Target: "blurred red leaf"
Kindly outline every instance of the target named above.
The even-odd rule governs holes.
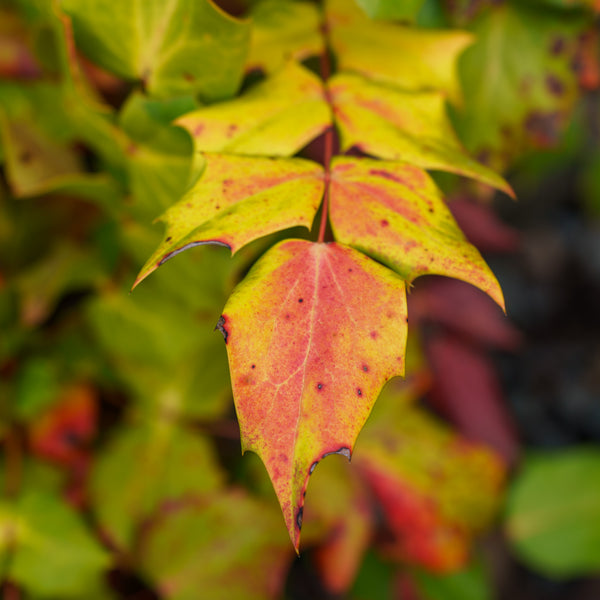
[[[485,443],[499,452],[509,464],[514,464],[518,456],[519,446],[515,431],[503,400],[503,395],[493,363],[482,351],[453,335],[440,333],[432,336],[426,341],[426,353],[429,359],[434,376],[433,388],[429,396],[435,408],[459,428],[467,438]]]

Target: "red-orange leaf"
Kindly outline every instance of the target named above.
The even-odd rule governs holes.
[[[323,244],[297,240],[287,240],[275,246],[262,257],[229,299],[218,325],[227,343],[234,397],[241,429],[243,450],[252,450],[261,457],[273,482],[292,541],[298,549],[305,491],[309,476],[319,460],[332,453],[351,456],[355,440],[386,380],[403,373],[406,338],[406,306],[405,283],[396,274],[353,249],[337,244]]]
[[[439,274],[463,280],[474,285],[490,295],[500,306],[504,307],[502,292],[496,279],[476,248],[467,241],[444,202],[441,193],[426,172],[414,166],[403,163],[344,157],[338,157],[332,162],[330,212],[331,222],[336,240],[361,250],[390,266],[409,282],[423,274]]]

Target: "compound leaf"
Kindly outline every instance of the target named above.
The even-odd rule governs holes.
[[[275,74],[252,88],[248,92],[233,100],[197,110],[187,114],[177,120],[177,124],[185,128],[193,138],[196,151],[221,152],[249,155],[291,156],[326,129],[331,123],[330,110],[324,98],[324,90],[321,80],[305,68],[293,62],[289,63]]]
[[[498,282],[476,248],[467,241],[444,202],[441,193],[426,172],[414,166],[402,163],[345,157],[335,157],[332,163],[330,205],[330,219],[336,240],[365,252],[394,269],[406,280],[410,282],[420,275],[429,274],[445,275],[469,282],[489,294],[504,309],[503,296]]]
[[[355,440],[384,382],[394,376],[403,374],[406,337],[406,302],[404,281],[391,271],[352,249],[335,243],[323,244],[289,239],[273,247],[258,261],[246,279],[235,289],[226,306],[218,325],[226,340],[235,402],[241,429],[243,450],[252,450],[261,457],[272,480],[292,542],[298,549],[305,492],[310,474],[320,459],[332,453],[351,455]]]
[[[197,183],[173,206],[159,219],[167,226],[164,240],[143,267],[133,287],[167,260],[183,250],[198,245],[210,243],[226,246],[234,253],[246,244],[270,233],[295,226],[310,227],[321,200],[324,187],[322,167],[313,162],[301,159],[275,159],[214,154],[206,156],[206,171]]]
[[[478,163],[466,154],[452,128],[445,111],[445,101],[442,95],[434,92],[420,93],[406,93],[370,83],[360,76],[345,74],[333,76],[329,84],[336,123],[340,130],[342,149],[347,150],[354,146],[366,153],[380,158],[402,160],[427,169],[442,170],[466,176],[501,190],[512,196],[513,192],[504,179],[488,168]]]

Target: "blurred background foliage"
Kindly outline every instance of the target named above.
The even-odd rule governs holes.
[[[476,36],[459,63],[463,95],[448,109],[464,144],[478,159],[505,173],[517,191],[519,204],[451,176],[436,176],[463,231],[485,254],[506,292],[508,320],[480,292],[456,281],[434,278],[418,280],[411,294],[408,378],[388,384],[359,439],[352,466],[335,456],[322,463],[313,476],[305,510],[302,557],[294,556],[267,474],[256,456],[241,457],[223,342],[213,330],[226,298],[257,256],[277,239],[271,235],[230,258],[225,248],[206,247],[182,254],[129,294],[137,272],[162,236],[153,219],[179,198],[198,172],[189,135],[171,121],[199,106],[228,98],[260,76],[253,69],[264,45],[307,59],[320,49],[313,3],[222,1],[220,6],[235,15],[253,14],[253,20],[234,20],[206,0],[137,3],[90,0],[1,0],[0,5],[0,333],[0,589],[3,599],[292,599],[315,598],[451,600],[597,598],[600,591],[600,457],[600,85],[597,2],[590,0],[356,0],[372,18],[397,19],[422,27],[465,28]]]

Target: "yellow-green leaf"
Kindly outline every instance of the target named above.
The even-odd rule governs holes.
[[[501,190],[512,196],[513,191],[503,178],[488,168],[478,163],[467,155],[455,134],[446,114],[445,101],[442,95],[434,92],[418,93],[406,93],[368,82],[358,75],[339,74],[331,79],[329,85],[333,103],[334,116],[340,131],[343,151],[355,146],[366,153],[380,158],[401,160],[427,169],[442,170],[466,176]]]
[[[322,53],[324,48],[323,38],[320,32],[321,19],[319,11],[314,3],[302,1],[298,2],[278,0],[263,0],[254,6],[251,12],[252,20],[252,28],[250,50],[246,65],[247,70],[259,68],[267,72],[272,72],[281,66],[287,59],[301,60],[314,55]]]
[[[357,72],[373,80],[388,84],[403,90],[415,91],[434,90],[443,92],[449,97],[456,100],[460,98],[460,89],[456,71],[456,61],[461,52],[472,42],[471,34],[460,31],[436,31],[406,27],[390,23],[370,20],[353,2],[346,0],[327,0],[326,11],[331,45],[336,56],[339,70]]]
[[[234,291],[226,305],[218,326],[226,339],[234,396],[242,437],[243,450],[252,450],[260,456],[272,480],[291,539],[298,549],[305,492],[310,474],[321,459],[333,452],[350,457],[357,436],[385,382],[393,376],[403,374],[406,337],[406,302],[404,281],[393,272],[351,248],[337,244],[324,244],[288,239],[271,248],[256,264],[248,276]]]
[[[62,0],[62,7],[72,18],[76,42],[81,50],[101,66],[125,78],[142,80],[152,95],[166,97],[189,93],[200,93],[204,98],[212,100],[230,96],[235,93],[241,80],[245,58],[249,43],[250,23],[233,18],[219,8],[210,0],[154,0],[114,2],[110,0]]]
[[[322,167],[313,162],[301,159],[278,159],[210,154],[206,156],[206,169],[203,175],[181,199],[158,219],[167,225],[164,240],[143,267],[136,281],[136,285],[165,261],[187,248],[209,243],[227,246],[234,253],[248,243],[270,233],[295,226],[310,227],[323,195],[324,183]]]
[[[467,241],[444,202],[441,193],[426,172],[414,166],[403,163],[346,157],[337,157],[332,161],[330,203],[330,220],[336,240],[365,252],[394,269],[405,279],[410,282],[420,275],[435,274],[457,278],[472,284],[486,292],[504,309],[503,294],[496,279],[476,248]]]
[[[252,88],[246,93],[236,99],[197,110],[181,117],[176,123],[186,129],[193,136],[196,151],[219,152],[248,155],[291,156],[325,130],[331,123],[330,110],[324,98],[324,92],[321,80],[305,68],[291,61],[275,74]]]

